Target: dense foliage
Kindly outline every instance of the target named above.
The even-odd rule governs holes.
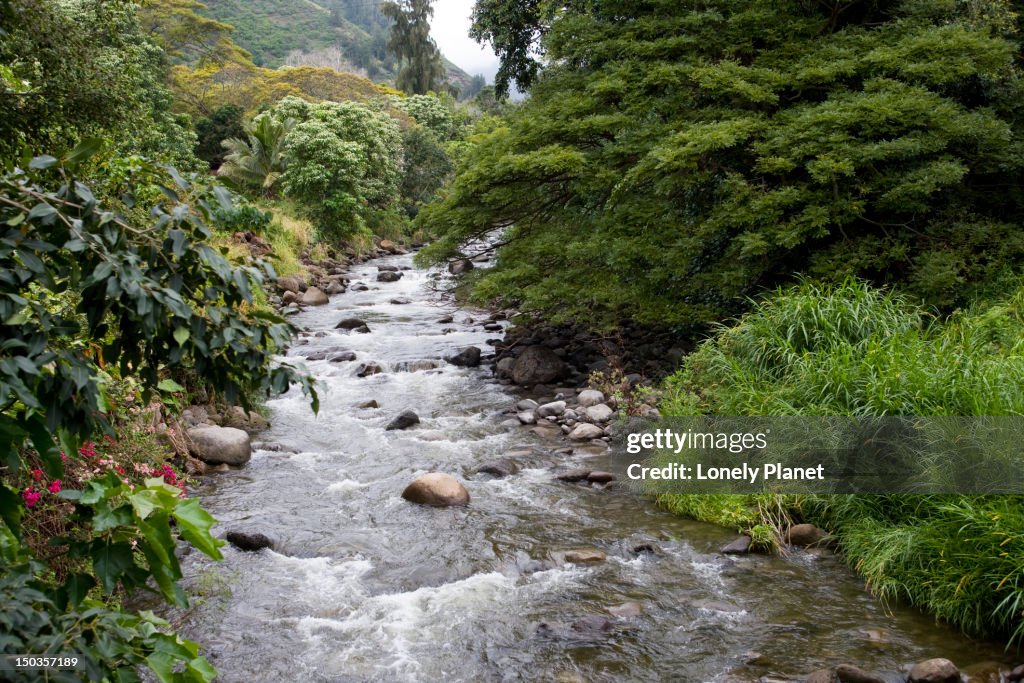
[[[896,282],[931,304],[948,305],[961,300],[969,284],[991,277],[1024,256],[1021,230],[1018,48],[1005,3],[955,3],[936,1],[824,3],[722,0],[710,3],[660,0],[598,0],[579,10],[570,3],[544,26],[543,48],[549,65],[541,73],[527,102],[476,147],[444,202],[421,213],[422,226],[439,233],[431,257],[452,257],[466,241],[502,229],[498,267],[476,276],[475,296],[562,318],[613,322],[622,317],[679,325],[716,320],[745,308],[747,297],[800,273],[831,280],[857,275],[875,282]]]

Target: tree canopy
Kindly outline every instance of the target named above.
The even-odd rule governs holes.
[[[430,19],[433,15],[431,0],[389,0],[381,5],[382,14],[393,20],[388,47],[389,51],[399,59],[402,65],[396,79],[397,88],[411,94],[423,94],[440,89],[443,84],[445,72],[441,56],[434,41],[430,36]]]
[[[468,241],[501,229],[497,268],[474,275],[477,298],[503,301],[564,319],[613,321],[622,318],[677,325],[715,320],[743,309],[749,297],[800,272],[827,279],[857,275],[878,283],[899,283],[929,304],[950,305],[962,300],[966,286],[1022,260],[1021,217],[1020,79],[1015,19],[1004,2],[956,3],[926,0],[832,2],[595,0],[584,10],[567,6],[551,19],[542,42],[547,62],[526,103],[475,146],[445,201],[420,213],[421,225],[439,233],[427,257],[450,258]]]

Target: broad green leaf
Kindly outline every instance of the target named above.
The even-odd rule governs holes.
[[[99,580],[104,591],[110,594],[116,587],[118,582],[123,574],[134,565],[131,545],[122,542],[114,543],[100,539],[95,542],[91,554],[93,562],[94,573]]]
[[[202,509],[198,499],[191,498],[179,501],[173,513],[182,537],[206,555],[214,559],[222,559],[222,555],[218,549],[224,542],[213,537],[209,530],[216,521],[209,513]]]
[[[180,346],[183,346],[190,336],[190,332],[188,328],[182,327],[177,327],[174,332],[173,336]]]
[[[159,391],[164,392],[175,393],[185,391],[185,388],[173,380],[168,378],[160,381],[157,386]]]

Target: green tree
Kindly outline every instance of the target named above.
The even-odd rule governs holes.
[[[415,217],[423,206],[436,199],[439,191],[449,180],[453,167],[444,148],[432,131],[422,126],[413,126],[403,132],[404,164],[400,189],[405,212],[409,217]]]
[[[382,13],[394,21],[388,43],[388,50],[399,59],[402,65],[396,79],[397,88],[411,94],[425,94],[431,91],[440,90],[445,74],[442,58],[434,41],[430,36],[430,19],[433,15],[431,0],[389,0],[381,5]]]
[[[196,132],[198,140],[196,148],[196,156],[209,164],[211,168],[217,168],[223,163],[225,151],[222,142],[227,139],[240,138],[246,134],[243,118],[244,111],[238,105],[224,105],[219,107],[208,117],[200,118],[196,123]]]
[[[496,268],[474,275],[478,299],[501,299],[550,316],[611,324],[623,318],[680,326],[699,325],[743,310],[752,294],[803,273],[827,280],[856,275],[877,283],[897,283],[929,304],[952,305],[966,297],[969,285],[1024,261],[1022,170],[1018,45],[1007,29],[1007,12],[978,11],[978,4],[929,1],[828,3],[722,0],[711,2],[596,0],[583,11],[568,6],[552,19],[542,42],[548,62],[523,105],[477,145],[460,171],[446,200],[420,213],[419,222],[440,236],[423,258],[442,259],[457,254],[466,241],[501,229],[504,246]]]
[[[527,90],[537,78],[541,65],[540,61],[541,53],[540,39],[547,29],[543,0],[477,0],[473,12],[470,36],[480,43],[490,43],[501,62],[495,80],[495,91],[499,99],[507,98],[512,82],[521,90]]]
[[[456,136],[458,129],[452,101],[446,101],[436,95],[413,95],[405,98],[396,96],[391,99],[395,107],[409,115],[419,124],[430,130],[440,141],[447,141]]]
[[[286,136],[295,124],[294,119],[278,119],[265,112],[243,127],[248,138],[228,138],[221,143],[226,152],[219,176],[237,189],[253,192],[271,198],[276,196],[279,181],[287,166],[288,157],[285,148]]]

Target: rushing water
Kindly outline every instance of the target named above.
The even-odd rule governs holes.
[[[552,453],[567,444],[545,439],[527,428],[500,427],[516,397],[491,379],[489,370],[442,366],[410,372],[404,362],[440,359],[470,344],[487,348],[488,334],[459,311],[454,324],[437,323],[447,313],[424,271],[407,270],[399,283],[376,283],[377,265],[409,266],[410,257],[393,257],[360,266],[351,275],[371,288],[333,297],[329,305],[302,312],[295,320],[312,334],[293,353],[340,347],[357,353],[356,362],[310,361],[307,365],[320,381],[321,411],[316,417],[297,390],[270,402],[272,427],[259,440],[282,444],[298,453],[258,450],[245,468],[206,478],[198,490],[206,507],[220,520],[219,535],[232,528],[263,532],[275,540],[275,549],[248,554],[225,546],[222,564],[191,554],[185,567],[194,609],[180,616],[183,634],[204,644],[223,681],[669,681],[751,681],[763,676],[787,677],[846,662],[899,679],[899,671],[913,661],[942,655],[962,666],[1002,656],[996,647],[971,642],[908,608],[884,609],[838,559],[824,552],[797,552],[783,558],[756,556],[726,558],[715,551],[733,536],[727,530],[675,518],[624,489],[599,490],[553,481],[552,471],[582,464],[597,470],[611,467],[606,455]],[[406,503],[399,494],[413,478],[428,471],[443,471],[465,480],[473,498],[468,508],[434,509]],[[612,620],[610,630],[587,633],[570,628],[576,620],[628,601],[642,605],[640,617]],[[521,472],[504,480],[476,476],[474,469],[511,451],[520,451]],[[609,554],[606,562],[585,567],[553,562],[560,550],[596,546]],[[420,414],[422,425],[407,431],[384,431],[391,418],[408,407]],[[362,317],[373,332],[348,335],[333,328],[341,318]],[[389,371],[364,378],[355,377],[357,365],[376,360]],[[655,542],[662,553],[636,555],[631,548],[643,541]],[[379,410],[356,407],[371,398],[381,403]]]

